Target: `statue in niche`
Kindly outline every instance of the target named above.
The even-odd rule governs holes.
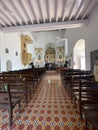
[[[41,60],[41,56],[39,54],[38,59],[39,60]]]
[[[59,59],[62,59],[62,55],[59,55]]]

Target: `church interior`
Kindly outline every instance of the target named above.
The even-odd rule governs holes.
[[[0,0],[0,130],[98,130],[98,42],[98,1],[96,0],[28,0]]]

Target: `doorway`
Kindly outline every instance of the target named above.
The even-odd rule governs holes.
[[[86,69],[85,62],[85,40],[83,39],[81,39],[77,41],[74,47],[73,52],[74,50],[73,55],[74,53],[73,58],[74,64],[73,68],[75,69],[79,69],[84,70]]]

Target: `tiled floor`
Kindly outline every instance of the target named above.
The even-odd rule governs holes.
[[[51,71],[53,72],[47,72],[45,76],[40,83],[37,90],[33,95],[32,93],[32,99],[28,102],[27,106],[24,106],[24,104],[22,104],[22,109],[20,114],[18,114],[18,107],[16,107],[14,111],[13,124],[11,128],[8,127],[8,112],[4,111],[0,111],[0,130],[85,130],[84,123],[84,121],[80,119],[78,109],[74,106],[76,105],[72,104],[70,98],[67,94],[63,87],[61,82],[60,75],[55,72]],[[90,127],[89,130],[92,130],[92,127]]]

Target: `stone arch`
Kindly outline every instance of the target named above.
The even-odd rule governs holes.
[[[45,52],[49,47],[56,49],[56,46],[52,43],[47,43],[44,48]]]

